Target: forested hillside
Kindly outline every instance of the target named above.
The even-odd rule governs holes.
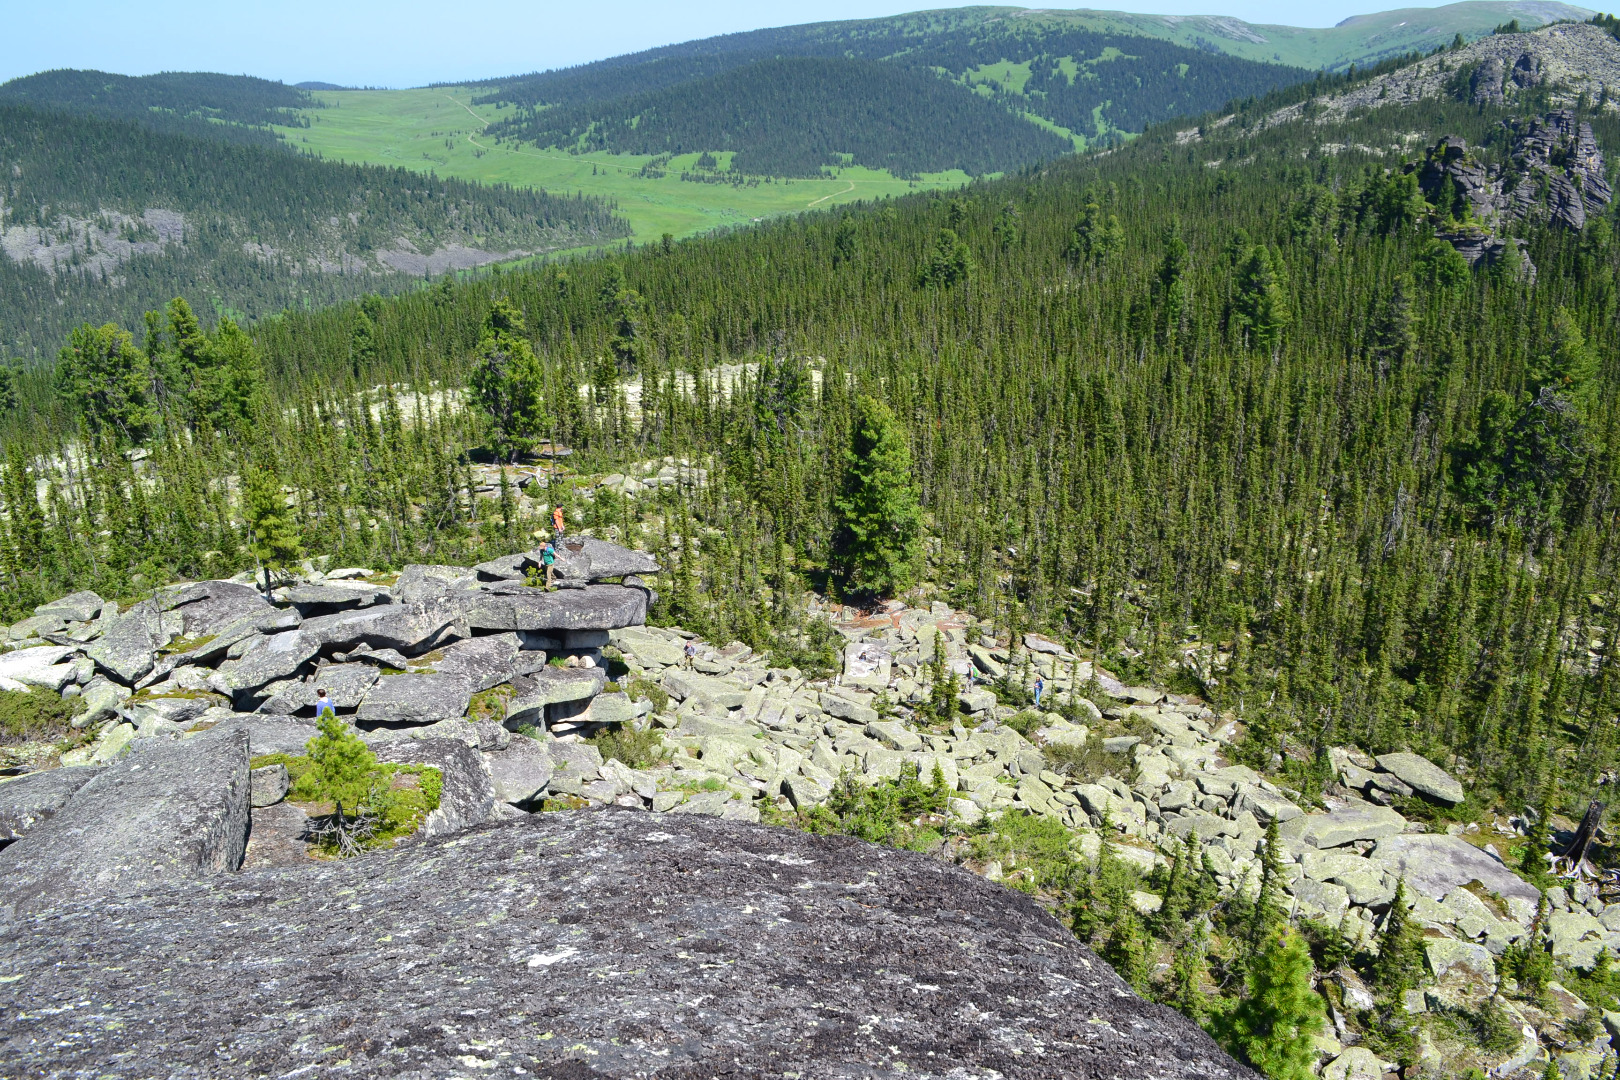
[[[1299,69],[1233,58],[1133,34],[983,20],[970,11],[964,15],[912,16],[856,23],[827,23],[727,36],[500,83],[477,101],[518,105],[519,113],[492,126],[492,133],[547,146],[610,148],[641,153],[664,137],[692,150],[738,149],[757,171],[803,176],[804,163],[783,152],[769,132],[797,125],[815,142],[828,130],[843,133],[844,144],[829,147],[867,164],[861,131],[882,127],[890,113],[914,130],[927,132],[935,169],[958,167],[979,174],[1022,165],[1045,137],[1022,129],[1026,112],[1085,139],[1102,139],[1176,116],[1188,116],[1308,77]],[[982,163],[985,144],[975,124],[964,124],[969,89],[993,101],[1005,135],[990,168]],[[825,61],[791,68],[792,89],[782,87],[781,57],[816,57]],[[834,61],[871,61],[896,70],[886,76],[838,66]],[[658,134],[642,135],[643,114],[651,119]]]
[[[844,160],[904,177],[956,169],[983,175],[1072,151],[1071,142],[1026,122],[1011,120],[1005,109],[926,73],[873,62],[830,58],[764,60],[723,74],[613,102],[601,109],[587,105],[539,111],[529,121],[503,122],[496,127],[542,145],[653,155],[732,150],[731,170],[751,175],[811,176]]]
[[[92,70],[67,69],[44,72],[0,84],[0,103],[133,120],[154,130],[262,145],[276,144],[281,137],[270,129],[270,124],[297,124],[296,110],[318,107],[306,91],[259,78],[208,73],[167,73],[133,77]]]
[[[286,307],[317,305],[369,293],[412,288],[426,277],[503,258],[600,242],[627,234],[625,225],[601,201],[443,179],[404,170],[325,163],[277,149],[157,132],[133,121],[0,104],[0,349],[22,358],[53,352],[70,326],[86,318],[130,323],[176,294],[191,295],[210,316],[217,307],[256,317]]]

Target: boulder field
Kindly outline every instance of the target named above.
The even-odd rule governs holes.
[[[948,815],[965,828],[1015,812],[1059,820],[1088,859],[1103,843],[1145,873],[1191,842],[1225,893],[1257,889],[1263,835],[1275,823],[1288,914],[1327,922],[1367,945],[1403,878],[1433,974],[1474,994],[1492,980],[1493,960],[1526,937],[1539,895],[1497,853],[1523,823],[1433,827],[1399,812],[1464,802],[1459,778],[1419,754],[1332,749],[1333,781],[1314,805],[1228,756],[1237,727],[1196,700],[1125,683],[1035,633],[1001,646],[989,625],[949,608],[822,609],[844,642],[839,674],[827,679],[776,666],[738,641],[718,647],[680,629],[645,626],[656,562],[645,554],[582,537],[565,541],[556,591],[530,586],[539,554],[526,551],[472,567],[408,566],[390,581],[357,567],[315,574],[266,595],[243,580],[174,585],[123,612],[91,593],[61,598],[10,629],[0,692],[44,687],[85,704],[73,723],[95,736],[51,768],[0,781],[0,1001],[10,997],[0,1059],[28,1062],[25,1073],[78,1073],[123,1039],[131,1076],[173,1060],[177,1076],[284,1072],[349,1061],[360,1075],[443,1075],[457,1067],[570,1074],[702,1076],[720,1067],[821,1075],[1246,1075],[1190,1024],[1131,995],[1107,967],[1025,899],[941,860],[758,826],[762,815],[826,803],[842,776],[874,784],[913,770],[948,787]],[[309,857],[307,811],[287,801],[288,771],[255,756],[304,753],[320,686],[381,760],[439,769],[440,806],[397,847],[339,863]],[[1549,891],[1553,953],[1579,966],[1620,950],[1620,910],[1575,882]],[[954,724],[925,725],[918,713],[941,669],[961,679]],[[634,768],[602,753],[593,735],[618,728],[657,734]],[[1041,708],[1004,705],[985,683],[1028,685],[1044,680]],[[199,984],[205,960],[220,978]]]

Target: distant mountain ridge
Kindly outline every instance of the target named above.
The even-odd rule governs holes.
[[[128,76],[94,70],[60,69],[23,77],[0,84],[0,102],[135,121],[150,129],[228,141],[271,145],[280,139],[269,125],[299,125],[297,110],[320,107],[305,90],[261,78],[202,72],[168,72],[145,76]]]
[[[491,126],[490,134],[542,146],[645,153],[735,150],[749,167],[778,175],[806,175],[804,155],[766,150],[764,132],[798,124],[807,131],[850,133],[846,145],[827,145],[817,160],[847,153],[855,163],[881,169],[886,158],[979,174],[1002,171],[1178,116],[1192,116],[1236,98],[1256,96],[1310,77],[1305,70],[1225,56],[1138,35],[1058,27],[1035,33],[1003,33],[1003,28],[951,14],[948,19],[920,21],[915,17],[794,27],[712,39],[493,85],[477,102],[517,106],[515,113]],[[821,61],[796,67],[796,105],[789,105],[779,84],[780,70],[767,68],[789,59]],[[679,140],[663,146],[639,127],[650,116],[661,131],[677,126],[685,137],[707,132],[708,144]],[[875,121],[900,141],[891,154],[871,154],[863,128]],[[973,134],[992,115],[1001,132],[989,142]],[[1030,153],[1042,144],[1051,148],[1043,156]],[[711,83],[725,92],[695,89]],[[990,109],[969,101],[981,97]]]
[[[1180,116],[1189,116],[1309,78],[1306,69],[1344,70],[1484,36],[1516,20],[1525,27],[1591,15],[1587,10],[1548,0],[1473,0],[1436,9],[1404,9],[1347,19],[1336,27],[1317,30],[1252,24],[1222,16],[1179,17],[1102,11],[978,7],[920,12],[880,19],[810,24],[719,36],[488,84],[477,102],[517,108],[490,128],[496,137],[558,149],[641,153],[737,150],[736,168],[798,176],[843,154],[857,164],[884,167],[855,137],[875,116],[859,84],[874,79],[851,68],[835,73],[837,63],[872,62],[905,73],[884,78],[888,93],[909,99],[909,116],[890,107],[876,125],[897,142],[888,158],[981,174],[1027,164],[1035,145],[1054,141],[1019,136],[1020,119],[1085,147]],[[995,146],[968,134],[963,107],[943,108],[950,98],[923,84],[938,80],[989,99],[1014,117]],[[766,144],[796,123],[807,132],[850,131],[849,145],[766,149]],[[761,68],[789,58],[817,58],[825,63],[799,67],[796,79],[827,82],[784,95],[780,70]]]

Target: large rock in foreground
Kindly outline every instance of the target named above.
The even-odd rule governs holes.
[[[229,724],[188,740],[155,740],[143,752],[131,754],[79,787],[54,813],[0,852],[0,915],[48,910],[81,898],[138,894],[176,881],[233,871],[240,867],[247,838],[250,811],[249,740],[245,731]]]
[[[1143,1000],[1030,899],[923,856],[832,838],[710,820],[607,811],[551,813],[344,862],[259,870],[82,907],[71,902],[12,924],[0,938],[0,1055],[18,1075],[260,1076],[336,1067],[347,1077],[515,1075],[690,1078],[714,1076],[1254,1078],[1188,1020]]]

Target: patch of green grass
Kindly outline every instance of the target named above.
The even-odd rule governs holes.
[[[58,693],[35,686],[25,693],[20,691],[0,691],[0,743],[7,744],[61,738],[69,733],[71,719],[79,710],[80,699],[63,699]]]
[[[658,684],[643,676],[639,676],[632,679],[628,688],[629,696],[634,700],[646,699],[652,703],[654,713],[661,713],[667,710],[669,703],[669,695]]]
[[[631,769],[646,769],[656,766],[666,759],[669,752],[658,733],[650,730],[638,731],[620,725],[617,730],[605,729],[597,733],[592,741],[605,760],[616,759]]]
[[[1002,863],[1004,872],[1023,871],[1007,878],[1009,885],[1029,893],[1056,892],[1067,887],[1076,869],[1071,846],[1071,833],[1062,823],[1050,818],[1018,812],[1007,812],[970,839],[970,850],[973,858],[982,861],[997,860]]]
[[[1027,739],[1036,728],[1043,726],[1042,714],[1026,709],[1003,721],[1004,726],[1008,727]]]
[[[194,651],[204,647],[216,639],[217,635],[210,634],[193,637],[181,637],[173,640],[159,651],[159,655],[170,655]]]
[[[467,718],[469,722],[488,719],[499,723],[505,720],[507,705],[514,691],[514,687],[509,682],[473,695],[469,703]]]
[[[698,153],[676,155],[658,167],[664,175],[654,178],[641,174],[651,155],[575,154],[525,145],[501,144],[482,134],[485,124],[500,115],[493,105],[472,105],[473,90],[459,86],[407,90],[319,92],[314,96],[326,107],[302,111],[311,127],[278,129],[292,147],[333,160],[394,166],[492,184],[544,189],[562,194],[578,192],[613,199],[632,226],[635,243],[656,243],[666,232],[678,238],[776,216],[935,188],[961,186],[970,179],[960,171],[922,176],[916,181],[898,180],[885,171],[854,167],[835,169],[825,179],[800,179],[745,186],[682,181],[681,173],[698,173]],[[721,168],[729,164],[729,154],[715,154]]]

